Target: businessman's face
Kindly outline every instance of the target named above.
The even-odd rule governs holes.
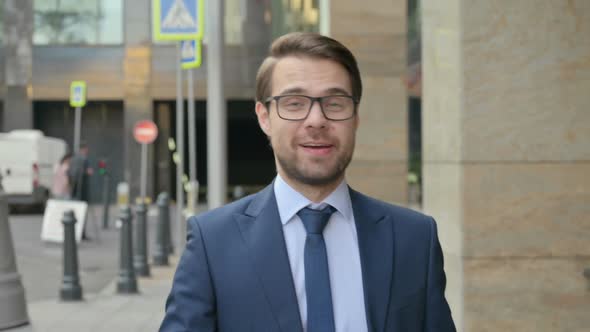
[[[293,100],[283,96],[278,103],[276,99],[265,105],[259,102],[255,107],[260,126],[270,140],[275,156],[277,170],[282,177],[308,185],[318,186],[332,184],[342,180],[346,168],[350,162],[354,151],[356,130],[359,122],[356,111],[349,119],[338,121],[330,120],[325,117],[318,102],[314,101],[306,118],[298,121],[283,119],[287,118],[300,117],[292,111],[303,106],[304,114],[309,107],[304,105],[306,99]],[[304,56],[289,56],[278,61],[275,65],[272,76],[272,96],[303,95],[312,97],[337,96],[351,96],[351,83],[347,71],[339,64],[330,60],[313,58]],[[326,101],[324,103],[324,111],[338,104]],[[345,103],[344,109],[355,106]],[[332,112],[331,116],[339,116]]]

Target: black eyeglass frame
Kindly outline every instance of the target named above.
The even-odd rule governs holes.
[[[320,107],[321,112],[325,118],[331,121],[344,121],[349,120],[355,116],[357,112],[357,107],[359,103],[353,96],[347,95],[333,95],[318,97],[313,97],[305,95],[295,95],[280,95],[268,97],[264,102],[267,108],[270,109],[270,104],[274,99],[276,106],[276,110],[277,114],[281,119],[289,121],[302,121],[306,119],[310,115],[313,104],[317,101]],[[311,100],[310,106],[307,112],[306,116],[300,119],[290,119],[282,117],[279,111],[279,100],[284,97],[304,97]],[[343,119],[333,119],[327,116],[323,108],[322,104],[322,100],[334,97],[345,97],[351,99],[353,103],[354,107],[353,113],[350,117]]]

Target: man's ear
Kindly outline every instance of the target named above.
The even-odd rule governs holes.
[[[266,107],[263,103],[259,102],[257,102],[255,108],[256,113],[259,125],[262,130],[266,135],[266,136],[270,137],[270,122],[269,113]]]

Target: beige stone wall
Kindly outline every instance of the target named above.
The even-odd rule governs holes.
[[[423,49],[424,93],[423,97],[424,167],[424,209],[438,218],[449,281],[447,292],[455,318],[464,331],[590,331],[590,293],[581,271],[590,266],[590,76],[590,2],[585,0],[558,1],[548,0],[495,1],[479,0],[457,0],[447,1],[423,0]]]
[[[364,85],[364,90],[360,108],[361,125],[358,132],[356,151],[347,176],[350,184],[359,190],[386,201],[407,204],[407,94],[401,78],[406,66],[406,0],[387,1],[381,0],[367,0],[360,6],[358,1],[350,0],[331,1],[330,12],[330,35],[343,43],[352,50],[358,60]]]

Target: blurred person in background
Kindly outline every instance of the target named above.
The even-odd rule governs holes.
[[[51,192],[53,197],[57,199],[70,199],[71,195],[71,188],[68,173],[72,156],[72,153],[66,153],[54,167],[53,183]]]
[[[68,175],[70,183],[71,195],[71,199],[81,201],[88,203],[89,201],[89,192],[90,176],[94,173],[92,168],[90,166],[88,157],[89,155],[89,146],[85,143],[81,143],[78,153],[71,159]],[[87,236],[86,227],[87,223],[84,223],[82,238],[83,240],[87,240],[91,239]],[[87,209],[91,209],[89,205]]]
[[[88,202],[89,194],[89,177],[93,174],[93,170],[89,165],[88,154],[89,156],[89,146],[85,143],[81,143],[78,153],[72,158],[68,172],[68,177],[70,182],[71,196],[72,199]]]

